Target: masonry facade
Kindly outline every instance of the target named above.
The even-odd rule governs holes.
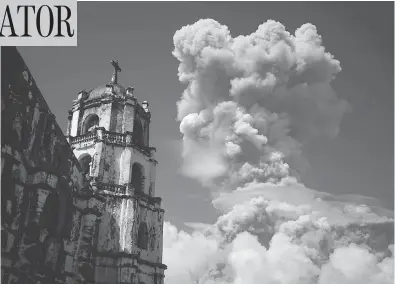
[[[120,68],[113,60],[114,73],[110,83],[79,93],[70,110],[67,133],[63,134],[21,57],[15,48],[2,48],[2,227],[1,235],[2,255],[2,283],[144,283],[163,284],[165,266],[162,262],[163,210],[161,206],[161,199],[155,195],[155,178],[156,168],[155,149],[149,146],[149,128],[151,116],[147,102],[139,103],[134,95],[134,89],[130,86],[126,88],[119,84],[117,79]]]

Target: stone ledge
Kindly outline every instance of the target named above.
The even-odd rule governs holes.
[[[137,261],[140,264],[144,264],[151,267],[158,267],[158,268],[166,270],[167,268],[166,264],[152,262],[147,260],[142,259],[139,254],[140,253],[129,254],[131,253],[119,252],[96,252],[94,253],[95,257],[108,257],[116,259],[119,258],[130,258]],[[118,268],[118,265],[113,266]],[[127,267],[124,265],[122,265],[122,267]],[[131,265],[130,267],[135,267]]]
[[[120,184],[113,184],[97,182],[94,186],[98,189],[98,192],[100,195],[111,196],[122,198],[130,198],[139,199],[145,201],[149,204],[156,205],[160,206],[161,204],[162,199],[159,197],[154,197],[144,193],[136,191],[130,184],[118,185]]]

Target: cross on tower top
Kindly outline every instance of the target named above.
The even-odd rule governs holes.
[[[110,62],[114,68],[114,71],[110,84],[117,84],[117,78],[118,72],[121,72],[121,68],[119,67],[118,62],[117,60],[111,60],[111,62]]]

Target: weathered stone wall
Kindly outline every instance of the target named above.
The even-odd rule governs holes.
[[[162,238],[160,237],[163,233],[163,211],[150,205],[146,203],[142,203],[139,205],[140,209],[137,213],[137,218],[141,224],[141,222],[145,222],[147,226],[147,233],[148,237],[147,248],[140,251],[140,257],[148,261],[155,263],[161,263],[162,259]]]
[[[73,205],[74,193],[80,191],[83,187],[83,177],[80,172],[80,167],[68,143],[23,60],[15,48],[11,47],[2,47],[1,73],[2,77],[1,92],[2,113],[1,111],[2,153],[1,203],[2,283],[63,283],[72,275],[73,257],[73,250],[78,240],[75,235],[79,227],[74,221],[78,216]]]

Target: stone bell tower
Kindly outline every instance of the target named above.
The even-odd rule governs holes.
[[[130,86],[126,88],[118,84],[118,74],[121,70],[117,61],[111,61],[114,71],[110,83],[95,88],[89,91],[80,91],[69,113],[67,136],[69,142],[86,178],[85,182],[92,194],[81,213],[81,228],[80,239],[76,248],[76,263],[74,271],[82,276],[82,282],[95,283],[128,283],[163,284],[164,272],[166,266],[162,264],[163,209],[161,209],[161,198],[155,196],[155,171],[157,163],[155,159],[155,148],[149,146],[149,130],[151,115],[147,101],[139,103],[134,94],[134,88]]]

